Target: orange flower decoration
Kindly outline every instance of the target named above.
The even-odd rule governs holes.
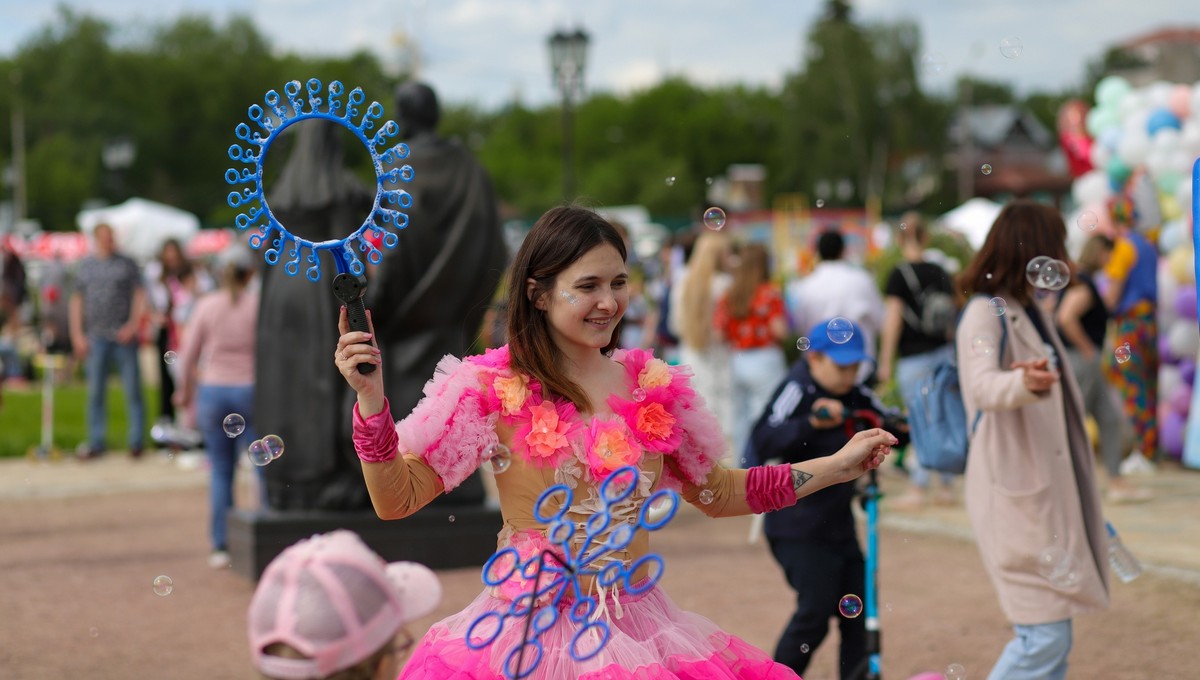
[[[569,445],[566,435],[571,425],[560,417],[552,401],[546,400],[530,407],[531,420],[529,433],[525,437],[525,441],[528,446],[530,455],[542,458],[550,458]]]
[[[641,456],[641,449],[628,438],[626,429],[620,420],[604,420],[597,418],[592,423],[589,434],[588,463],[593,475],[597,479],[602,479],[617,469],[625,466],[638,464]]]
[[[644,389],[650,389],[668,386],[671,381],[671,375],[668,364],[660,359],[651,359],[645,365],[638,375],[638,385]]]
[[[673,432],[672,428],[676,420],[660,403],[652,402],[639,408],[636,415],[636,427],[648,440],[664,440],[670,438]]]
[[[511,416],[521,410],[531,393],[528,387],[529,378],[520,372],[511,376],[497,378],[493,383],[495,392],[501,403],[502,415]]]

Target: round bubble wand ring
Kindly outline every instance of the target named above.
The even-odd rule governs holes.
[[[510,680],[519,680],[532,674],[544,656],[541,635],[552,628],[564,614],[578,628],[572,636],[567,651],[575,662],[584,662],[600,654],[612,635],[608,623],[600,617],[600,599],[589,593],[580,579],[590,577],[602,589],[619,588],[634,596],[655,587],[665,571],[664,558],[651,552],[627,564],[611,557],[630,546],[638,529],[655,532],[675,517],[680,497],[672,490],[658,490],[645,499],[634,524],[613,519],[613,507],[628,499],[637,485],[640,472],[630,465],[613,471],[599,486],[601,508],[577,526],[566,516],[572,503],[572,491],[565,485],[553,485],[542,492],[534,506],[534,519],[546,526],[546,539],[552,546],[523,559],[516,547],[500,548],[483,566],[482,579],[485,585],[499,588],[510,582],[521,591],[507,607],[479,615],[466,631],[466,646],[477,651],[496,643],[509,619],[525,618],[520,641],[504,655],[503,675]],[[638,582],[633,578],[645,566],[650,574]],[[664,502],[666,509],[650,510]],[[577,530],[583,533],[582,540],[575,539]]]
[[[272,89],[264,95],[265,108],[257,103],[248,108],[249,123],[238,123],[234,133],[242,143],[231,144],[228,153],[231,160],[250,166],[226,170],[225,181],[236,188],[227,195],[228,206],[245,211],[236,215],[235,224],[240,231],[255,230],[248,241],[255,250],[263,250],[264,261],[273,266],[282,262],[285,273],[295,277],[303,266],[306,278],[316,283],[321,277],[320,251],[327,251],[333,258],[337,272],[333,281],[334,293],[346,306],[350,330],[367,332],[369,326],[362,300],[366,289],[364,257],[369,264],[380,264],[383,255],[372,240],[391,250],[399,241],[396,231],[408,226],[408,215],[400,210],[411,208],[413,196],[397,186],[412,181],[415,173],[410,165],[388,168],[409,155],[408,146],[401,142],[381,152],[399,132],[399,126],[391,120],[378,124],[385,110],[376,100],[362,108],[366,96],[358,86],[346,94],[341,81],[331,81],[326,90],[320,80],[312,77],[303,84],[295,79],[284,86],[284,96]],[[315,242],[292,234],[270,209],[263,188],[264,163],[271,145],[286,128],[305,120],[324,120],[345,127],[366,147],[376,172],[376,190],[370,212],[362,223],[344,238]],[[371,373],[375,364],[358,364],[360,373]]]

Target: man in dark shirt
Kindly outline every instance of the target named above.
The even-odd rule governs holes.
[[[88,385],[87,416],[88,440],[78,453],[83,458],[96,458],[105,452],[107,431],[106,384],[111,365],[115,362],[121,378],[128,412],[128,444],[131,455],[136,459],[142,454],[145,417],[137,354],[139,324],[145,312],[146,298],[139,267],[129,258],[117,252],[114,232],[108,224],[100,224],[94,229],[95,254],[81,261],[76,274],[75,289],[70,302],[69,316],[72,345],[78,358],[84,361]]]
[[[817,491],[793,506],[765,514],[764,528],[772,553],[797,595],[797,608],[776,647],[774,659],[802,675],[812,655],[827,634],[829,619],[839,614],[839,600],[846,594],[862,594],[865,582],[865,569],[851,508],[855,493],[854,483],[842,483]],[[776,391],[767,410],[761,415],[751,435],[751,443],[760,461],[775,458],[789,464],[829,455],[848,443],[854,429],[845,422],[856,412],[868,410],[882,418],[886,411],[870,390],[857,381],[861,362],[868,361],[863,335],[857,325],[847,341],[843,331],[828,329],[828,321],[816,325],[809,334],[810,346]],[[862,618],[839,616],[841,677],[846,680],[865,657],[865,624]],[[906,434],[897,433],[901,446],[905,444]]]

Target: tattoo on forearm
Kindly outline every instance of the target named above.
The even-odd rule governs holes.
[[[794,491],[798,492],[803,485],[813,477],[812,474],[793,468],[791,471],[792,480]]]

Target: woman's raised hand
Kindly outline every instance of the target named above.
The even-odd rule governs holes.
[[[1023,381],[1026,388],[1032,393],[1044,396],[1049,393],[1053,385],[1059,381],[1060,375],[1057,371],[1050,368],[1048,357],[1034,360],[1014,361],[1012,365],[1014,370],[1023,370]]]
[[[360,415],[365,418],[375,414],[383,409],[385,395],[381,369],[364,375],[358,371],[358,364],[370,363],[378,366],[382,363],[380,350],[376,346],[373,334],[374,330],[370,310],[367,310],[369,332],[350,331],[346,308],[343,306],[340,311],[338,326],[340,335],[334,355],[335,365],[350,386],[357,393]]]
[[[890,433],[880,428],[876,428],[858,432],[832,457],[838,462],[837,473],[840,481],[852,481],[868,471],[879,467],[891,451],[892,447],[898,444],[898,439]]]

